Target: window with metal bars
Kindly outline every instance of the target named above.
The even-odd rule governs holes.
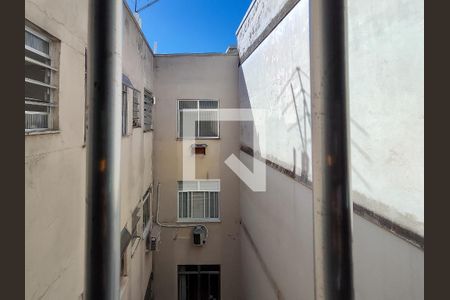
[[[128,96],[127,87],[124,83],[122,86],[122,135],[125,136],[128,134],[128,102],[127,98]]]
[[[25,27],[25,132],[56,130],[58,126],[57,121],[57,98],[58,94],[57,79],[57,53],[56,49],[57,45],[56,40],[40,30],[31,25]]]
[[[150,197],[151,189],[149,188],[145,194],[143,198],[143,229],[145,230],[146,227],[150,220]]]
[[[177,117],[178,123],[178,138],[189,138],[212,139],[219,138],[219,104],[217,100],[178,100],[178,113]]]
[[[154,100],[152,93],[146,90],[144,92],[144,132],[149,132],[147,131],[153,130],[153,120],[152,116]]]
[[[182,181],[178,182],[178,219],[183,222],[202,221],[220,221],[219,212],[219,202],[220,180],[200,180],[198,181]]]
[[[141,95],[140,91],[136,90],[133,90],[133,128],[136,128],[141,127]]]
[[[141,211],[139,206],[137,206],[133,212],[132,215],[132,245],[134,245],[135,240],[138,238],[140,238],[140,232],[138,232],[138,223],[141,217],[140,215],[140,211]]]
[[[221,296],[220,285],[220,265],[178,265],[178,300],[220,300]]]

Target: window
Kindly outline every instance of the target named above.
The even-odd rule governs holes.
[[[220,300],[220,265],[178,265],[178,300],[201,300],[205,299],[210,300]]]
[[[152,114],[153,106],[154,102],[152,93],[145,90],[144,93],[144,132],[148,131],[153,130],[153,123]]]
[[[127,91],[127,87],[124,83],[122,86],[122,135],[125,136],[127,135],[128,131],[128,104],[127,99],[128,95]]]
[[[133,128],[136,128],[141,127],[141,115],[140,117],[141,112],[140,107],[141,103],[140,102],[140,97],[141,93],[137,90],[133,90]]]
[[[143,240],[145,240],[145,242],[146,250],[151,251],[151,234],[150,236],[151,228],[151,213],[150,200],[151,190],[152,188],[150,187],[145,194],[143,198],[143,211],[142,215],[143,223],[142,227],[143,229]]]
[[[151,189],[149,188],[145,194],[143,200],[143,227],[144,231],[145,229],[148,224],[150,220],[150,197]]]
[[[218,101],[214,100],[178,100],[178,138],[218,138],[219,134]],[[190,128],[184,128],[184,122],[190,122],[194,123],[193,132],[188,132]]]
[[[219,221],[219,201],[218,197],[220,189],[220,180],[201,180],[199,181],[182,181],[178,182],[178,219],[181,221],[194,221],[198,220]]]
[[[121,232],[120,250],[121,252],[121,267],[120,271],[121,277],[126,277],[127,275],[127,253],[126,251],[131,239],[131,236],[128,230],[124,227]]]
[[[132,215],[132,243],[131,241],[132,246],[133,246],[136,239],[140,238],[140,235],[138,231],[138,226],[137,226],[140,219],[140,208],[138,205],[133,212]]]
[[[38,30],[25,27],[25,132],[40,131],[45,131],[57,129],[57,84],[56,52],[54,40],[44,33]]]

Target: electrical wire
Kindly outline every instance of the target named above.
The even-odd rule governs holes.
[[[206,239],[208,236],[208,229],[205,225],[199,224],[174,224],[162,223],[159,221],[160,201],[160,182],[158,182],[156,194],[157,198],[157,202],[156,219],[156,224],[160,226],[162,228],[194,228],[198,226],[203,226],[206,230]]]

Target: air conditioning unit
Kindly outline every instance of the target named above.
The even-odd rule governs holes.
[[[200,247],[205,245],[206,244],[207,234],[207,229],[206,227],[202,225],[197,225],[193,230],[193,244],[196,246]]]

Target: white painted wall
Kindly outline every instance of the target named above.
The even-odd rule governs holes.
[[[241,183],[241,209],[242,223],[247,229],[255,246],[250,241],[248,236],[241,228],[241,250],[243,298],[249,300],[273,300],[278,299],[293,300],[314,300],[314,272],[312,202],[312,190],[271,168],[267,168],[267,193],[253,193],[245,184]],[[424,252],[407,242],[355,214],[353,214],[353,251],[355,300],[424,300]],[[251,166],[252,158],[241,151],[240,158],[247,166]],[[281,291],[277,299],[276,286]]]
[[[59,132],[50,134],[25,135],[25,299],[60,299],[79,300],[84,290],[84,269],[86,170],[86,149],[84,143],[85,111],[85,49],[87,45],[87,1],[61,0],[61,1],[29,0],[25,2],[25,18],[60,41],[60,63],[58,67]],[[142,128],[130,129],[130,135],[122,138],[121,167],[121,227],[127,225],[131,231],[131,214],[153,180],[152,168],[153,132],[143,133]],[[153,91],[154,87],[153,72],[153,56],[132,18],[124,6],[123,69],[141,92],[143,102],[143,88]],[[143,299],[152,268],[152,253],[145,252],[145,245],[141,241],[132,259],[129,249],[128,278],[127,287],[121,300],[132,300]],[[129,123],[131,128],[132,95],[129,89]],[[73,17],[73,12],[77,12],[77,18]]]
[[[286,3],[294,1],[292,0],[253,0],[248,9],[236,33],[239,41],[239,52],[241,56],[246,52],[251,45],[271,22]]]
[[[296,166],[296,171],[300,176],[302,168],[307,171],[309,180],[312,180],[311,147],[311,128],[309,115],[311,111],[310,98],[309,63],[309,32],[308,1],[301,1],[286,18],[240,67],[240,95],[241,107],[267,110],[268,119],[255,118],[256,131],[259,132],[263,121],[266,126],[266,136],[259,136],[260,140],[266,139],[266,151],[263,156],[290,170]],[[257,145],[253,145],[252,128],[245,124],[242,131],[242,143],[257,149]],[[307,164],[302,164],[302,152],[308,157]],[[297,119],[296,107],[298,112]]]
[[[423,236],[423,4],[419,1],[393,1],[349,0],[349,28],[351,143],[353,201]],[[312,204],[312,191],[287,176],[269,168],[267,181],[268,189],[266,193],[253,193],[241,182],[241,211],[242,221],[253,241],[242,230],[241,253],[243,283],[245,299],[277,299],[276,288],[280,289],[283,299],[313,299]],[[300,156],[302,139],[296,123],[296,117],[289,88],[292,83],[295,97],[302,113],[302,92],[295,70],[299,67],[309,111],[309,38],[308,1],[302,0],[242,64],[240,70],[240,107],[263,108],[270,110],[269,119],[265,122],[268,135],[266,149],[261,155],[290,170],[294,168],[299,176],[302,168]],[[355,214],[354,219],[354,262],[356,299],[370,300],[423,299],[424,251]],[[241,142],[258,150],[258,145],[252,145],[252,124],[242,124],[241,129]],[[262,32],[261,25],[271,23],[256,17],[266,15],[260,11],[253,20],[247,19],[249,33]],[[256,38],[250,34],[239,34],[238,47],[241,55]],[[300,122],[307,131],[307,153],[311,158],[311,126]],[[261,125],[261,120],[255,118],[256,131]],[[248,155],[241,152],[241,159],[249,161]],[[311,166],[308,162],[308,172],[311,180]],[[293,147],[298,152],[294,160]]]
[[[351,132],[351,148],[353,201],[361,204],[419,234],[424,235],[424,9],[422,0],[386,0],[382,1],[368,0],[348,1],[349,35],[349,65]]]
[[[424,144],[423,73],[424,69],[423,50],[423,1],[385,1],[364,0],[349,2],[349,77],[351,129],[352,197],[354,201],[423,236],[424,183]],[[242,107],[267,108],[270,112],[267,122],[267,151],[263,156],[291,170],[295,167],[300,176],[301,166],[306,169],[311,180],[311,129],[308,116],[304,123],[303,100],[307,103],[307,112],[310,112],[309,77],[309,34],[308,1],[302,0],[284,19],[241,66],[240,89]],[[260,27],[268,22],[250,18],[251,12],[246,21],[248,31],[261,32]],[[239,51],[243,53],[254,36],[238,34]],[[251,129],[247,126],[243,126],[242,143],[251,146]],[[302,143],[305,139],[309,163],[302,166]],[[299,127],[293,103],[294,94],[299,112]],[[255,120],[257,128],[261,126],[260,120]],[[303,92],[300,83],[300,77],[303,85]],[[261,11],[257,15],[266,15]]]

